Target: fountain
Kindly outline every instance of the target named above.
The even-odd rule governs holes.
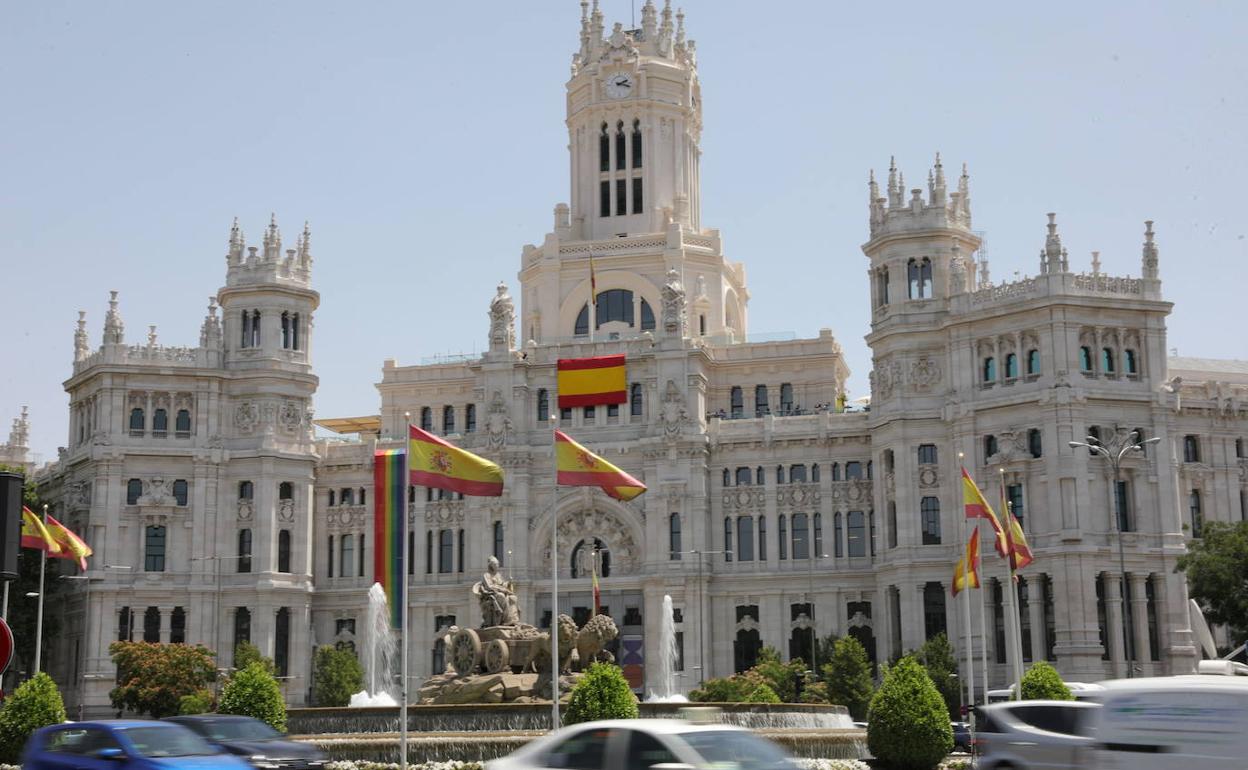
[[[366,689],[351,696],[350,706],[357,708],[363,707],[396,706],[397,702],[391,691],[393,687],[393,672],[398,646],[390,621],[388,601],[383,587],[378,583],[374,583],[369,590],[366,620],[362,635]]]
[[[688,698],[679,693],[676,681],[676,664],[678,656],[673,603],[670,595],[664,595],[659,644],[659,658],[658,662],[660,679],[662,690],[657,693],[652,691],[646,701],[650,703],[688,703]]]

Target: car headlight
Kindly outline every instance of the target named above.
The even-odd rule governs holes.
[[[249,756],[248,760],[253,766],[267,770],[275,770],[280,767],[277,762],[266,757],[266,755],[258,754]]]

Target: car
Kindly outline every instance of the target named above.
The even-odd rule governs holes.
[[[541,768],[576,770],[692,770],[704,767],[730,767],[734,770],[798,770],[798,765],[788,753],[776,744],[743,728],[720,724],[701,724],[680,719],[636,719],[591,722],[560,729],[533,741],[507,756],[487,762],[484,770],[534,770]]]
[[[955,751],[961,751],[970,753],[972,744],[972,734],[969,723],[963,722],[951,722],[951,726],[953,733]]]
[[[246,762],[232,755],[221,752],[188,728],[167,722],[144,720],[105,720],[99,721],[62,723],[38,729],[28,740],[20,763],[25,770],[251,770]]]
[[[1031,700],[984,705],[976,709],[976,728],[972,742],[978,754],[977,770],[1035,770],[1084,767],[1087,754],[1091,747],[1090,724],[1100,706],[1094,702]]]
[[[229,753],[242,757],[255,767],[264,770],[315,770],[322,767],[329,758],[325,752],[313,745],[289,740],[263,721],[245,716],[214,714],[168,717],[166,721],[185,726],[212,744]]]

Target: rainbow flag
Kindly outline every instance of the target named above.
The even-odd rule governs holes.
[[[448,490],[470,496],[501,496],[503,492],[504,476],[502,469],[495,463],[456,446],[415,426],[409,426],[409,437],[408,448],[410,468],[410,482],[415,485]]]
[[[556,474],[556,484],[564,486],[592,486],[601,488],[608,496],[623,501],[631,500],[648,490],[644,484],[604,459],[594,454],[559,430],[555,430]]]
[[[401,629],[403,625],[403,612],[401,590],[405,572],[406,489],[407,477],[405,472],[406,456],[405,450],[391,449],[375,452],[374,473],[374,579],[385,591],[390,608],[390,616],[393,627]]]
[[[86,558],[92,555],[93,551],[83,540],[53,517],[48,514],[47,519],[47,531],[60,547],[60,552],[50,554],[57,558],[76,560],[82,570],[86,571],[87,567]]]
[[[557,366],[558,407],[567,408],[601,405],[622,404],[627,402],[627,388],[625,368],[625,354],[576,359],[558,359]]]

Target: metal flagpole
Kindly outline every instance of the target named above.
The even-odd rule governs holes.
[[[557,730],[560,726],[559,699],[559,671],[560,667],[558,633],[558,552],[557,548],[558,486],[557,476],[558,472],[557,442],[554,435],[557,424],[557,416],[553,414],[549,417],[552,431],[552,465],[554,472],[553,476],[551,526],[551,609],[551,659],[552,697],[552,729]],[[591,336],[593,326],[591,317]]]
[[[46,546],[40,549],[41,556],[40,561],[39,596],[35,637],[35,651],[34,670],[37,675],[41,670],[42,633],[45,586],[45,572],[47,551]],[[43,508],[42,523],[46,529],[48,506],[44,503]]]
[[[409,662],[408,639],[409,613],[408,600],[408,583],[410,571],[409,561],[412,556],[409,544],[407,508],[409,497],[408,490],[410,483],[410,412],[405,412],[402,439],[404,450],[403,470],[401,482],[402,488],[398,513],[400,518],[400,546],[401,552],[399,581],[401,622],[400,637],[401,650],[400,765],[401,770],[408,770],[408,668]]]
[[[985,595],[986,589],[981,587],[980,592],[981,598],[979,612],[981,635],[981,669],[985,703],[989,702],[987,696],[989,688],[987,639],[986,630]]]
[[[1022,644],[1021,619],[1013,555],[1013,543],[1011,534],[1013,521],[1011,507],[1005,495],[1004,476],[1004,469],[1000,469],[1001,498],[1004,503],[1004,519],[1002,525],[1006,532],[1007,555],[1006,560],[1008,573],[1010,605],[1009,610],[1009,622],[1013,632],[1013,640],[1011,646],[1011,671],[1015,687],[1013,700],[1022,700],[1021,693],[1023,671],[1022,660]]]
[[[963,572],[964,586],[961,592],[965,593],[963,604],[963,616],[966,644],[966,653],[967,672],[966,676],[967,688],[967,713],[969,717],[971,707],[974,705],[974,696],[973,645],[972,635],[970,605],[970,590],[969,579],[973,566],[967,559],[968,554],[965,550],[963,555],[964,565]],[[962,516],[960,525],[963,543],[968,541],[965,530],[967,525],[966,516]]]

